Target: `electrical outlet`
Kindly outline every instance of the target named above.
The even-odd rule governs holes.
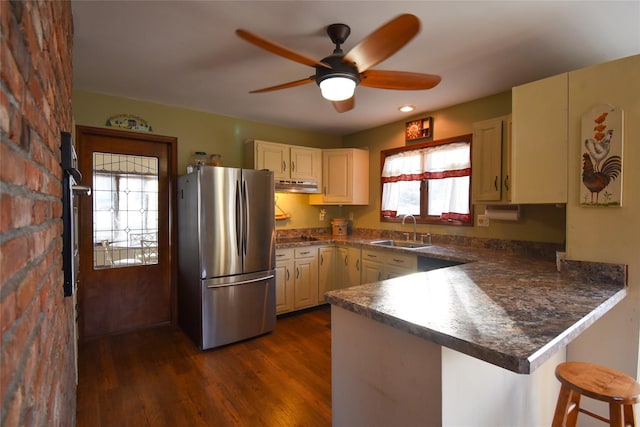
[[[478,215],[477,220],[477,225],[481,227],[488,227],[489,225],[489,218],[485,215]]]
[[[349,212],[349,220],[353,221],[354,217],[354,216],[353,212]]]

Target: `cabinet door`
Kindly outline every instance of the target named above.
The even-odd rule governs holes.
[[[335,277],[337,276],[336,249],[334,246],[329,246],[325,247],[319,247],[318,252],[318,302],[321,303],[325,302],[324,294],[329,291],[336,289],[336,282]]]
[[[382,262],[373,261],[365,258],[362,261],[362,277],[361,282],[364,284],[368,283],[377,282],[383,280],[383,274],[384,266]]]
[[[290,175],[291,179],[300,180],[309,180],[321,182],[322,172],[322,150],[318,149],[292,146],[290,149]]]
[[[353,179],[352,175],[353,153],[349,150],[326,150],[323,154],[323,178],[324,176],[323,193],[325,202],[343,202],[347,203],[351,202],[353,195]]]
[[[294,308],[297,309],[317,305],[318,301],[318,271],[317,256],[307,258],[297,259],[294,260]]]
[[[336,263],[336,288],[339,289],[360,285],[361,281],[361,248],[341,246],[337,246],[336,251],[337,256]]]
[[[316,195],[310,195],[309,202],[315,205],[367,205],[369,201],[369,154],[367,150],[357,149],[330,149],[322,151],[322,194]]]
[[[289,165],[290,161],[289,152],[289,147],[285,145],[268,143],[263,141],[255,141],[255,169],[267,169],[273,171],[276,179],[289,179]]]
[[[511,199],[512,203],[567,203],[568,133],[568,73],[559,75],[513,88],[512,93],[512,140]]]
[[[502,119],[491,119],[473,124],[473,157],[472,161],[473,169],[473,187],[474,201],[501,201],[502,177]]]
[[[502,199],[507,202],[511,202],[511,178],[512,152],[511,148],[512,142],[512,116],[510,114],[504,118],[503,129],[503,154],[502,185]]]
[[[356,286],[361,284],[361,252],[360,248],[348,247],[347,250],[347,287]]]
[[[397,266],[385,265],[384,279],[389,279],[403,276],[417,272],[415,271],[417,270],[409,268]]]
[[[294,267],[293,259],[286,259],[282,260],[277,260],[275,269],[276,287],[276,313],[278,314],[290,311],[293,309],[293,289],[292,274]]]

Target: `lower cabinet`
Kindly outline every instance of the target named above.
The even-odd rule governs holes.
[[[294,253],[294,262],[293,295],[294,293],[293,301],[294,309],[304,308],[317,305],[318,303],[318,254],[317,247],[313,247],[295,248]]]
[[[387,279],[417,272],[417,255],[370,249],[363,249],[359,246],[334,245],[308,246],[294,248],[276,249],[276,313],[280,314],[325,303],[324,294],[329,291]]]
[[[279,314],[293,310],[293,294],[293,278],[292,273],[294,270],[294,249],[278,249],[276,252],[276,265],[275,269],[276,283],[276,313]]]
[[[329,246],[322,246],[318,248],[318,302],[321,304],[325,302],[324,294],[329,291],[336,289],[336,247],[333,245]]]
[[[336,289],[340,289],[360,285],[361,283],[361,251],[360,247],[346,246],[337,246],[336,249],[337,253],[336,270]]]
[[[278,249],[276,253],[276,313],[280,314],[295,310],[318,305],[318,248],[314,246],[309,247]]]
[[[401,276],[417,272],[417,256],[410,254],[404,254],[392,252],[369,249],[362,249],[362,283],[369,283]]]

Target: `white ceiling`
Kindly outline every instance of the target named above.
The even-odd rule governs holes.
[[[262,122],[341,135],[405,119],[396,107],[406,103],[417,105],[417,112],[426,112],[505,91],[516,85],[594,64],[640,53],[640,1],[500,1],[299,1],[73,1],[74,34],[73,63],[75,88],[181,107]],[[259,49],[236,36],[234,30],[243,28],[313,58],[320,59],[330,54],[334,47],[324,29],[331,23],[345,23],[351,27],[351,35],[343,46],[345,52],[377,28],[402,12],[415,14],[422,22],[421,32],[395,55],[372,68],[440,74],[443,81],[433,89],[425,91],[395,91],[357,87],[355,109],[341,114],[336,112],[330,102],[322,98],[316,85],[312,84],[261,94],[248,94],[252,90],[305,78],[314,74],[314,69]]]

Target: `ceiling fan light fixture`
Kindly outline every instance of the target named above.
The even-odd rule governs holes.
[[[348,77],[338,76],[327,78],[319,82],[319,88],[320,86],[322,96],[326,99],[332,101],[342,101],[350,98],[353,96],[357,82]]]

